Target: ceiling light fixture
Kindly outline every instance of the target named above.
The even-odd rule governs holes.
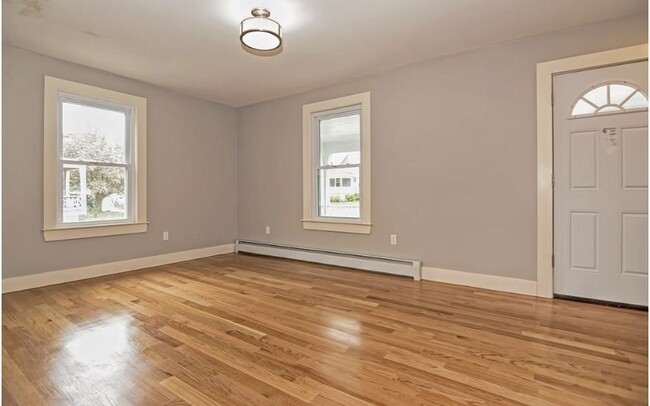
[[[266,8],[254,8],[250,13],[254,16],[243,20],[240,25],[240,40],[244,46],[255,50],[264,51],[271,51],[279,48],[282,44],[282,28],[279,23],[269,18],[271,14]]]

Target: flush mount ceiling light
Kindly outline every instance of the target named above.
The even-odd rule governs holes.
[[[282,28],[279,23],[269,18],[271,13],[266,9],[262,8],[255,8],[250,13],[254,16],[243,20],[240,25],[240,40],[245,47],[260,51],[271,51],[279,48],[282,44]]]

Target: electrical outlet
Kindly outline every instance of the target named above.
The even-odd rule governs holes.
[[[268,236],[271,232],[270,226],[266,226],[266,230],[265,231]]]
[[[395,234],[391,234],[390,237],[390,241],[391,245],[397,245],[397,235]]]
[[[164,232],[163,233],[163,240],[165,241],[169,240],[169,233],[170,232],[166,231]]]

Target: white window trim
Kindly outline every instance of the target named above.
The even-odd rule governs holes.
[[[146,232],[148,227],[146,208],[146,99],[110,90],[51,77],[45,75],[44,88],[44,223],[43,232],[45,241],[53,241]],[[133,217],[122,222],[79,224],[61,224],[58,217],[59,152],[59,94],[68,94],[129,107],[132,109],[133,131],[132,171],[131,175],[132,187],[130,201],[133,206]]]
[[[371,132],[370,117],[370,91],[345,97],[303,105],[303,228],[307,230],[313,230],[365,234],[371,234]],[[314,146],[314,116],[322,112],[349,107],[361,105],[361,147],[360,184],[361,188],[360,217],[356,219],[332,218],[318,217],[316,210],[317,205],[316,190],[316,182]]]

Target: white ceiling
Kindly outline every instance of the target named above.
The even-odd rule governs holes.
[[[234,106],[241,106],[292,94],[444,55],[492,45],[504,41],[636,14],[647,14],[647,0],[300,0],[3,0],[3,42],[9,45],[137,79],[183,93]],[[285,44],[281,53],[271,57],[254,56],[243,50],[238,41],[239,22],[256,6],[266,7],[283,27]]]

